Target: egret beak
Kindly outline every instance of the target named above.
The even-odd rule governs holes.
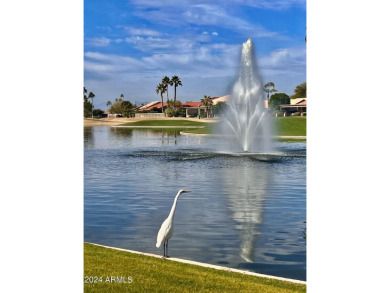
[[[188,190],[184,190],[183,193],[189,193],[192,192]]]

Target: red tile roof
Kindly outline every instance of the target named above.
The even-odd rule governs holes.
[[[154,108],[161,109],[161,102],[159,101],[155,101],[150,103],[149,103],[139,108],[139,110],[143,111],[147,111],[152,109]],[[167,105],[167,103],[164,103],[164,107],[168,106]]]
[[[202,105],[202,102],[184,102],[186,103],[182,104],[182,107],[187,108],[191,108],[198,107]]]

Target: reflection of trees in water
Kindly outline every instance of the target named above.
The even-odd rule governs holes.
[[[178,138],[180,135],[180,130],[176,129],[138,129],[122,127],[96,126],[91,127],[84,127],[84,146],[89,148],[94,147],[107,147],[113,145],[117,146],[120,145],[127,145],[130,139],[137,141],[144,141],[150,139],[156,141],[160,140],[162,145],[169,144],[178,144]]]
[[[86,148],[90,148],[94,146],[94,142],[93,127],[84,127],[84,147]]]
[[[267,194],[268,174],[266,166],[261,169],[249,164],[227,168],[221,173],[224,181],[225,192],[227,193],[228,207],[232,212],[232,218],[236,223],[235,228],[239,231],[240,243],[240,256],[248,262],[253,262],[253,258],[255,253],[256,241],[260,234],[259,229],[262,222],[263,207],[263,203]]]
[[[122,128],[114,127],[110,127],[110,133],[120,137],[125,137],[132,136],[133,134],[133,129],[129,128]]]
[[[160,137],[161,139],[161,143],[162,145],[167,144],[177,144],[177,138],[180,134],[180,130],[174,129],[146,129],[145,131],[147,135],[147,136],[154,137]]]

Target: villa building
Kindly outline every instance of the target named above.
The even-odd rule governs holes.
[[[306,98],[304,99],[294,99],[290,100],[290,102],[291,104],[280,105],[280,110],[285,112],[285,116],[289,116],[293,113],[295,113],[299,112],[300,114],[300,116],[305,116],[307,111],[307,105]],[[300,101],[295,101],[298,100]]]

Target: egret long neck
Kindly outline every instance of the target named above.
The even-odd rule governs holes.
[[[181,193],[178,193],[175,198],[171,209],[170,213],[168,217],[171,218],[173,218],[175,213],[177,202],[178,199]]]

